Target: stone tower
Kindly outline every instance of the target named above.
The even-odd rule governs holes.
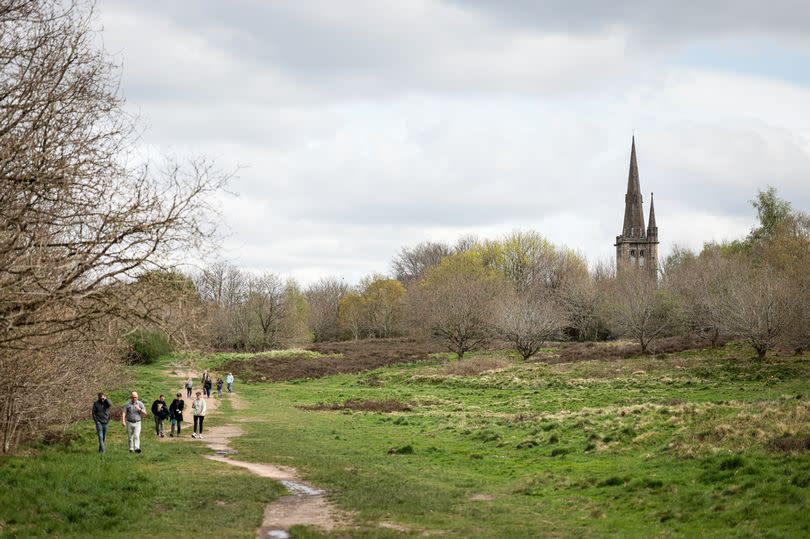
[[[620,274],[632,269],[644,271],[652,277],[657,277],[658,228],[656,224],[653,198],[651,194],[650,213],[648,225],[645,229],[643,206],[643,198],[641,193],[634,138],[633,136],[631,152],[627,191],[625,198],[625,209],[622,234],[615,238],[617,272]]]

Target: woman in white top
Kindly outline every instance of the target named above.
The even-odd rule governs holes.
[[[206,401],[201,398],[201,391],[196,391],[196,399],[192,402],[192,406],[194,422],[194,431],[192,435],[193,438],[202,439],[203,425],[206,413]],[[198,431],[198,425],[199,427],[199,434]]]

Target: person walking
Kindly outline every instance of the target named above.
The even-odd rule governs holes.
[[[217,390],[218,396],[221,400],[222,395],[222,391],[223,385],[224,383],[222,378],[218,376],[216,383]]]
[[[165,396],[161,394],[158,399],[153,402],[151,409],[154,418],[156,435],[162,439],[164,436],[164,422],[169,416],[169,410],[165,401]]]
[[[171,403],[169,409],[171,425],[170,437],[174,437],[175,427],[179,438],[181,431],[181,426],[183,419],[184,402],[182,399],[182,393],[178,392],[175,399]]]
[[[93,404],[92,411],[92,416],[95,423],[99,442],[99,446],[98,453],[105,453],[105,444],[109,418],[109,410],[111,406],[111,403],[103,392],[99,392],[97,399]]]
[[[197,390],[196,395],[197,398],[193,401],[192,405],[194,424],[192,438],[202,439],[203,425],[206,413],[207,405],[206,401],[201,397],[202,393]],[[197,433],[199,428],[199,434]]]
[[[206,398],[210,398],[211,395],[212,381],[210,377],[211,376],[207,376],[204,381],[203,386],[204,391],[206,396]]]
[[[227,389],[228,393],[232,393],[232,388],[234,381],[234,377],[231,372],[229,372],[226,378]]]
[[[138,393],[133,391],[130,396],[130,401],[123,407],[122,420],[122,424],[126,429],[129,447],[129,452],[141,453],[140,444],[141,420],[148,415],[143,402],[138,399]]]
[[[191,398],[192,396],[193,381],[191,377],[188,377],[187,382],[186,380],[185,386],[187,394],[187,398]]]

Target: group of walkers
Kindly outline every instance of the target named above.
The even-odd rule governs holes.
[[[216,384],[218,398],[222,398],[222,391],[223,385],[227,384],[227,392],[231,394],[234,380],[233,374],[229,372],[224,382],[221,377],[217,377]],[[201,377],[204,394],[207,398],[211,396],[211,391],[213,383],[210,375],[206,370]],[[193,381],[190,376],[185,383],[187,397],[191,398],[193,387]]]
[[[161,394],[152,404],[151,411],[155,425],[155,433],[158,438],[165,438],[164,427],[166,419],[170,420],[170,437],[180,436],[184,418],[185,402],[182,397],[182,393],[178,392],[170,404],[166,403],[165,396]],[[121,422],[127,433],[129,453],[141,453],[140,438],[142,420],[148,416],[144,403],[140,400],[137,392],[133,391],[128,402],[122,408]],[[207,404],[203,396],[210,397],[212,382],[210,374],[205,370],[201,378],[204,391],[196,391],[196,398],[192,401],[193,427],[192,438],[202,439],[204,421],[207,410]],[[110,418],[111,403],[104,393],[100,392],[92,408],[92,416],[95,423],[99,442],[99,453],[105,453],[107,428]],[[187,398],[191,398],[193,383],[190,376],[185,383]],[[232,393],[234,380],[232,373],[226,376],[228,393]],[[218,394],[221,399],[223,382],[220,376],[216,381]]]

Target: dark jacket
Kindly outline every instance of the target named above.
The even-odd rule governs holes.
[[[158,407],[161,403],[160,399],[153,402],[151,409],[152,413],[155,417],[159,417],[165,419],[169,417],[169,408],[164,401],[163,406],[161,410],[158,410]]]
[[[204,382],[204,387],[210,389],[212,386],[212,382],[210,378],[207,378]]]
[[[220,378],[218,378],[216,382],[217,389],[221,389],[222,388],[224,383],[222,379]]]
[[[183,417],[182,413],[184,409],[184,400],[175,398],[170,405],[169,409],[170,413],[170,417],[178,421],[183,421]]]
[[[109,422],[110,417],[109,412],[111,405],[110,401],[107,398],[100,402],[97,398],[94,402],[92,410],[92,416],[94,421],[105,424]]]

